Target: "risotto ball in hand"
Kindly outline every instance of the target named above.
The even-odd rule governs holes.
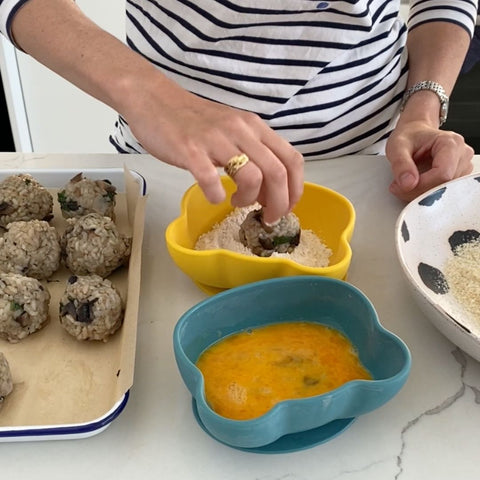
[[[291,253],[300,241],[300,223],[298,218],[295,214],[291,213],[283,217],[274,225],[267,225],[263,220],[263,211],[261,208],[250,211],[240,227],[239,237],[242,244],[250,249],[255,255],[263,257],[270,257],[274,252],[283,253]]]
[[[67,268],[75,275],[82,275],[95,274],[105,278],[122,265],[126,264],[129,258],[131,249],[131,238],[120,233],[112,219],[95,213],[92,213],[82,217],[66,219],[68,224],[61,238],[62,258]]]
[[[80,173],[75,176],[66,184],[64,188],[57,193],[57,197],[63,217],[68,218],[82,216],[91,213],[96,213],[114,219],[114,215],[116,188],[109,180],[95,180],[82,176],[84,174]]]
[[[39,220],[13,222],[7,225],[7,232],[0,239],[0,271],[20,274],[38,279],[46,279],[59,269],[61,254],[59,236],[55,228],[49,225],[48,222]]]
[[[43,286],[39,280],[14,273],[0,273],[0,337],[12,343],[16,343],[33,333],[39,330],[47,323],[48,319],[50,296],[49,291]]]
[[[53,216],[53,198],[50,192],[29,174],[17,174],[5,178],[0,184],[0,226],[5,227],[9,223],[15,221],[36,219],[49,221]]]
[[[99,340],[104,342],[120,328],[123,320],[123,310],[121,296],[111,282],[97,275],[71,276],[68,281],[63,295],[60,301],[59,314],[61,324],[67,332],[79,340]]]

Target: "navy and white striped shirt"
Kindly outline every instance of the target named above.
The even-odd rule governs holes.
[[[154,64],[169,77],[186,89],[205,98],[257,113],[273,128],[303,153],[306,160],[355,153],[381,153],[386,139],[396,120],[400,101],[407,80],[406,27],[398,15],[399,0],[270,0],[264,3],[253,0],[126,0],[126,43]],[[408,26],[410,30],[423,23],[440,19],[461,25],[472,35],[475,23],[478,0],[412,0]],[[120,152],[144,152],[123,119],[119,118],[110,140]],[[10,22],[17,8],[28,0],[3,0],[0,5],[0,30],[8,36]]]

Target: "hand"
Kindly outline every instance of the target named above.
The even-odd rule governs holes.
[[[84,91],[111,107],[125,118],[137,139],[150,154],[162,161],[189,170],[193,175],[209,200],[214,203],[222,201],[226,197],[216,168],[225,166],[231,157],[244,153],[251,159],[234,177],[238,189],[231,200],[235,206],[246,206],[257,201],[264,206],[264,220],[273,223],[292,209],[303,193],[303,156],[256,115],[203,99],[183,89],[160,72],[152,63],[91,21],[74,2],[66,0],[29,2],[16,13],[11,32],[24,51]]]
[[[390,192],[404,201],[410,201],[426,191],[440,184],[458,177],[469,174],[473,169],[472,159],[474,154],[473,148],[466,144],[462,136],[453,132],[440,130],[430,125],[426,122],[416,121],[404,121],[400,120],[390,136],[386,148],[386,154],[391,166],[394,175],[394,179],[390,186]]]
[[[230,158],[244,152],[251,160],[235,174],[234,179],[238,187],[232,198],[232,204],[236,206],[247,206],[257,201],[264,206],[264,218],[267,223],[273,223],[292,209],[303,193],[303,158],[301,154],[263,122],[257,115],[202,99],[167,81],[163,77],[161,88],[142,88],[142,98],[136,100],[134,105],[129,106],[124,115],[133,133],[145,149],[155,157],[172,165],[189,170],[198,182],[208,200],[214,203],[223,202],[225,195],[217,168],[225,166]]]

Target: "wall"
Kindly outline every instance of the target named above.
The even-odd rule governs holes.
[[[5,69],[7,77],[4,82],[11,112],[12,128],[17,130],[15,133],[17,150],[29,151],[29,140],[33,152],[73,153],[77,152],[92,153],[106,153],[115,151],[107,139],[116,118],[114,111],[67,82],[27,55],[15,49],[8,43],[3,41]],[[123,41],[125,36],[125,0],[77,0],[78,6],[99,25]]]

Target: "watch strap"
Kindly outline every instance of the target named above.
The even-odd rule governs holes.
[[[446,122],[448,113],[449,98],[446,94],[445,90],[439,83],[432,81],[422,81],[417,83],[407,90],[405,92],[401,103],[400,110],[402,112],[411,96],[417,92],[425,90],[434,92],[438,97],[440,101],[440,106],[439,121],[440,127]]]

